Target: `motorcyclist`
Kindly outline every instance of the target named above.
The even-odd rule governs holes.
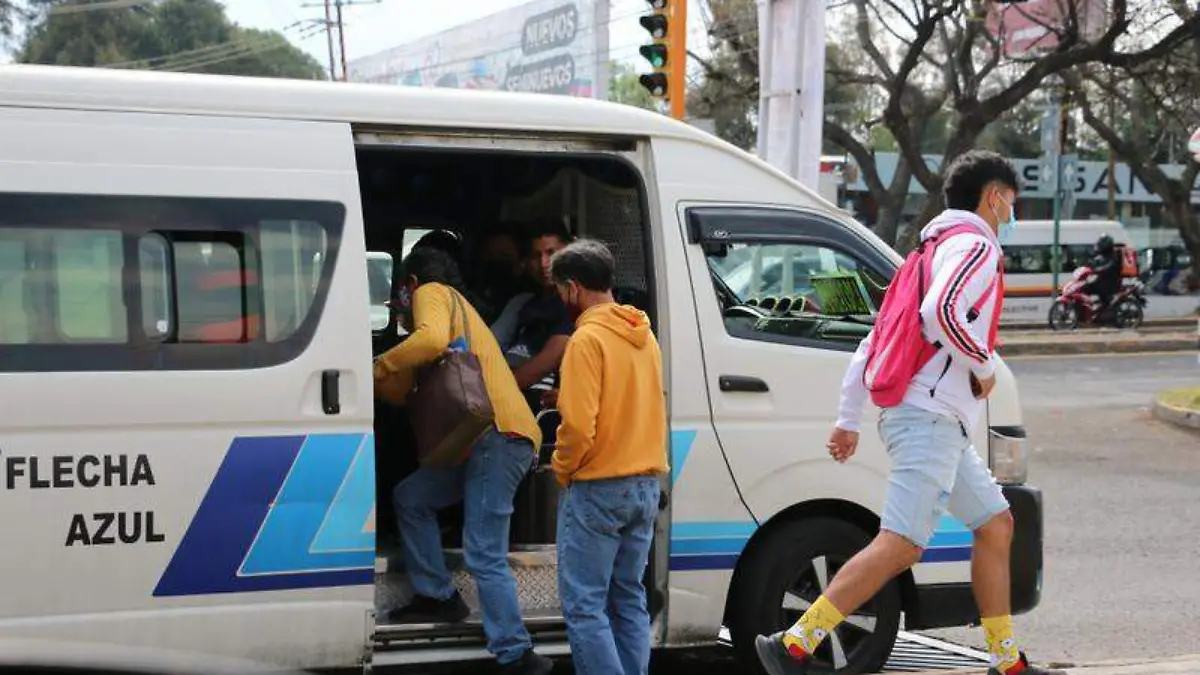
[[[1085,286],[1085,292],[1099,296],[1102,310],[1107,309],[1113,298],[1119,290],[1121,282],[1121,261],[1113,239],[1110,235],[1104,234],[1098,240],[1095,246],[1094,254],[1089,264],[1097,278]]]

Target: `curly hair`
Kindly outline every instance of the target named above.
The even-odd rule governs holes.
[[[1009,161],[997,153],[985,150],[974,150],[963,154],[954,161],[947,172],[943,187],[943,193],[947,208],[974,211],[979,209],[985,187],[992,182],[998,182],[1015,191],[1020,191],[1020,182],[1016,171]]]

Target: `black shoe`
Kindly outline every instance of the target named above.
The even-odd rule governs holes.
[[[1052,670],[1030,665],[1025,654],[1022,651],[1019,663],[1004,674],[998,668],[993,667],[988,670],[988,675],[1068,675],[1065,671],[1056,669]]]
[[[554,670],[554,663],[551,659],[536,653],[533,649],[529,649],[516,660],[500,667],[499,672],[503,675],[548,675]]]
[[[444,624],[459,623],[465,620],[470,614],[470,610],[461,597],[457,591],[448,600],[438,600],[424,596],[414,595],[409,604],[388,614],[388,622],[394,624]]]
[[[755,647],[759,660],[766,672],[770,675],[807,675],[809,671],[809,660],[794,657],[783,644],[783,631],[769,636],[757,635],[755,641]]]

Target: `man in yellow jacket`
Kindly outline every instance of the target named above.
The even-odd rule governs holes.
[[[610,251],[598,241],[582,240],[568,246],[553,256],[550,275],[576,323],[562,362],[558,407],[562,418],[552,465],[560,484],[557,542],[560,593],[576,673],[643,675],[649,670],[650,624],[642,581],[658,511],[661,476],[667,472],[666,445],[667,426],[660,350],[646,315],[636,308],[615,304],[612,293],[615,263]]]

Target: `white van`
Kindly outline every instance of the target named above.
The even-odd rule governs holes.
[[[630,107],[565,97],[48,67],[0,67],[0,427],[1,507],[0,638],[42,638],[191,650],[311,669],[485,658],[477,617],[460,625],[390,626],[384,618],[409,592],[396,550],[390,488],[411,465],[403,412],[376,405],[372,395],[371,354],[399,338],[387,327],[372,334],[368,262],[405,249],[408,228],[453,228],[467,247],[497,223],[566,215],[577,233],[605,240],[616,254],[621,297],[648,310],[663,347],[669,398],[671,474],[646,580],[656,648],[713,643],[726,627],[737,650],[793,620],[877,530],[889,460],[869,420],[856,459],[840,466],[825,451],[845,368],[900,258],[867,229],[767,164],[688,125]],[[920,565],[891,584],[840,629],[821,656],[843,673],[881,667],[903,619],[908,630],[968,624],[978,619],[969,584],[970,533],[947,517]],[[1042,497],[1026,483],[1026,449],[1015,382],[1003,366],[985,420],[974,436],[1013,505],[1017,526],[1013,572],[1014,612],[1026,612],[1039,603],[1042,561]],[[527,621],[540,651],[561,655],[567,648],[557,596],[552,494],[539,492],[533,478],[515,507],[512,560]],[[447,556],[459,568],[454,512],[446,513]],[[455,576],[469,603],[476,601],[468,574]]]

